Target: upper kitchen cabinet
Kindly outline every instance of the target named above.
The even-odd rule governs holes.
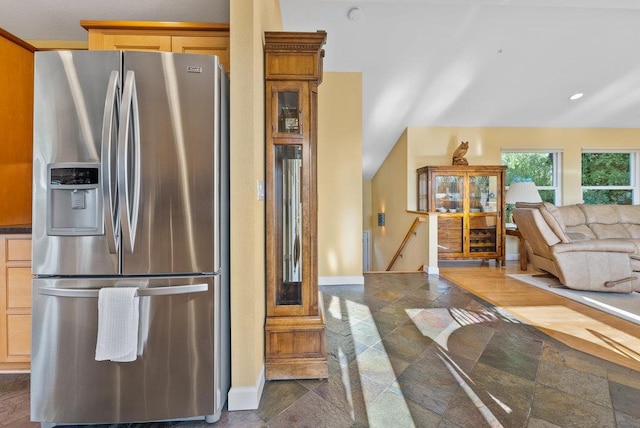
[[[0,89],[0,145],[2,152],[0,160],[0,226],[31,225],[33,114],[33,97],[34,47],[1,29],[0,30]]]
[[[225,23],[160,22],[140,21],[88,21],[84,20],[80,23],[88,32],[88,48],[96,50],[109,50],[107,49],[159,51],[217,55],[227,72],[230,72],[229,33],[229,25]]]

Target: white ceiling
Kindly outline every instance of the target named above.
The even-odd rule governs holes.
[[[81,20],[116,20],[218,22],[229,22],[229,0],[63,0],[0,0],[0,27],[24,40],[67,40],[78,41],[87,39],[87,31],[79,25]]]
[[[326,71],[363,71],[363,170],[365,178],[372,177],[406,126],[604,127],[640,127],[640,1],[635,0],[330,0],[281,0],[284,29],[298,31],[326,30],[328,34],[324,65]],[[355,6],[362,8],[362,17],[354,22],[347,18],[348,10]],[[584,98],[572,102],[567,98],[575,92],[584,92]]]
[[[640,127],[640,0],[284,0],[280,0],[284,29],[290,31],[326,30],[328,34],[324,66],[326,71],[357,71],[363,73],[363,176],[372,177],[406,126],[620,127]],[[229,0],[3,0],[0,6],[0,27],[26,40],[86,40],[86,32],[79,24],[80,20],[135,20],[229,22]],[[358,6],[364,12],[358,21],[350,21],[347,16],[349,9]],[[581,100],[570,102],[567,97],[576,92],[586,93]]]

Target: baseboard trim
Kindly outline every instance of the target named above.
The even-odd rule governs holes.
[[[322,276],[318,278],[319,285],[364,285],[364,276],[362,275],[360,276]]]
[[[428,274],[433,275],[439,275],[439,267],[435,266],[431,266],[423,265],[423,271]]]
[[[255,386],[245,387],[232,387],[228,394],[228,411],[254,410],[258,409],[265,383],[265,368],[263,364]]]
[[[30,374],[30,369],[0,369],[0,374]]]

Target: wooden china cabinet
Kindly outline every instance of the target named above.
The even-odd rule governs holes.
[[[468,259],[495,259],[497,263],[505,263],[505,176],[507,167],[502,165],[490,166],[479,166],[458,165],[454,166],[425,166],[417,170],[418,211],[438,213],[438,259],[443,260]]]
[[[318,294],[317,247],[317,191],[316,172],[317,118],[317,89],[322,79],[323,46],[326,40],[326,32],[320,31],[313,33],[281,32],[265,32],[266,163],[266,229],[267,293],[266,316],[266,379],[328,378],[328,373],[324,321]]]

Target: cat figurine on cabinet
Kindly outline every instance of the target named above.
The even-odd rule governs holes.
[[[456,149],[453,154],[453,160],[452,165],[468,165],[468,162],[465,157],[464,157],[468,149],[469,145],[468,141],[466,142],[462,141],[460,144]]]

